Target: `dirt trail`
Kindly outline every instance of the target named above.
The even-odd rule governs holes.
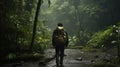
[[[78,49],[67,49],[65,50],[65,54],[66,56],[64,58],[64,65],[61,67],[90,67],[91,65],[92,64],[100,60],[101,60],[101,57],[102,59],[105,53],[99,52],[84,52]],[[15,64],[17,65],[9,64],[2,66],[5,67],[57,67],[55,61],[55,59],[54,59],[49,62],[45,64],[47,65],[42,65],[38,63],[40,62],[22,62],[22,64]],[[48,58],[52,58],[55,54],[55,50],[53,49],[47,49],[45,52],[45,56]]]
[[[100,52],[84,52],[78,49],[66,49],[65,52],[66,55],[64,59],[64,66],[62,67],[90,67],[91,65],[92,64],[96,62],[97,61],[101,60],[102,57],[103,59],[104,53]],[[46,56],[48,57],[51,56],[49,57],[54,56],[54,54],[54,52],[55,54],[54,49],[49,49],[45,52],[47,53]],[[53,60],[48,63],[47,63],[45,67],[56,67],[55,60],[56,59]]]

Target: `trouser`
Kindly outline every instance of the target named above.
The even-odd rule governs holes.
[[[55,49],[56,55],[56,64],[58,65],[60,64],[58,63],[63,64],[64,52],[64,46],[62,45],[57,45]]]

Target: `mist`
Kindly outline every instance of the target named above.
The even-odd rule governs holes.
[[[79,31],[84,30],[90,32],[94,32],[104,29],[108,26],[116,23],[112,21],[116,21],[117,24],[117,21],[113,19],[109,19],[113,17],[109,17],[105,19],[103,17],[107,16],[106,9],[110,9],[108,8],[107,8],[104,2],[105,1],[100,1],[90,0],[92,1],[84,0],[74,0],[76,1],[72,0],[51,0],[50,8],[48,5],[49,5],[47,0],[44,0],[44,2],[41,7],[40,20],[44,21],[45,25],[49,27],[49,28],[53,30],[54,29],[56,28],[56,24],[60,22],[64,24],[65,28],[71,35],[74,34],[78,33]],[[108,5],[110,4],[109,2]],[[112,7],[111,9],[113,9]],[[107,20],[107,24],[106,22]],[[99,4],[96,4],[97,3]],[[102,4],[104,5],[101,5]]]

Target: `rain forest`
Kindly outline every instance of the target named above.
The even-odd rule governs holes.
[[[69,43],[67,48],[65,48],[64,66],[58,66],[61,67],[120,67],[120,0],[1,0],[0,3],[0,67],[58,67],[55,63],[55,50],[52,44],[52,38],[53,32],[56,28],[58,23],[62,23],[66,32],[68,33],[68,39]]]

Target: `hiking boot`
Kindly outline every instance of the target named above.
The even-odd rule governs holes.
[[[56,63],[57,66],[59,66],[59,63]]]
[[[59,56],[56,56],[56,65],[59,66]]]
[[[60,65],[63,65],[63,61],[60,61]]]

